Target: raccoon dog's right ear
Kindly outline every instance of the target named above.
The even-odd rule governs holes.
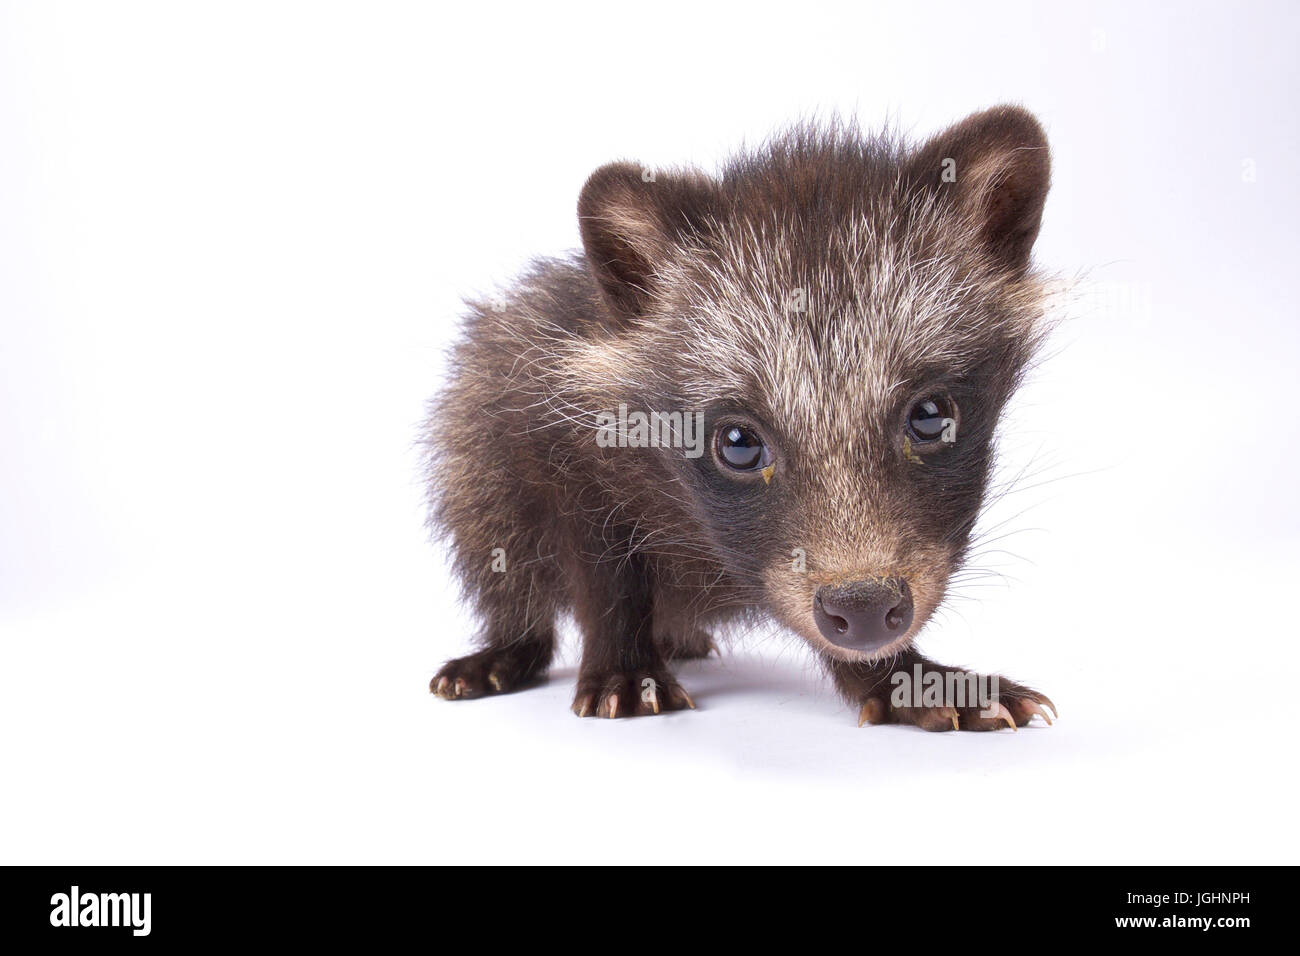
[[[594,172],[583,187],[578,202],[578,216],[586,257],[618,321],[637,318],[644,314],[655,292],[656,277],[673,244],[702,228],[710,207],[714,189],[712,181],[699,174],[653,172],[626,162],[607,164]]]

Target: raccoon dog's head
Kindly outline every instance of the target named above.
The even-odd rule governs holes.
[[[682,521],[665,536],[721,562],[735,602],[757,604],[830,655],[848,660],[885,655],[909,642],[937,607],[965,551],[984,496],[996,423],[1036,346],[1041,287],[1029,267],[1050,178],[1045,135],[1031,113],[1005,106],[976,114],[914,150],[888,137],[864,138],[851,129],[800,127],[728,165],[716,179],[693,172],[653,172],[622,162],[597,170],[581,192],[579,215],[587,258],[613,316],[597,364],[630,401],[666,412],[703,413],[706,443],[697,458],[669,448],[662,454],[664,491],[682,510]]]

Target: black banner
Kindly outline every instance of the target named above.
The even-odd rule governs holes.
[[[659,946],[676,931],[695,926],[702,916],[732,943],[750,936],[770,945],[768,934],[808,934],[806,945],[830,930],[835,936],[863,933],[865,950],[881,938],[922,951],[967,946],[981,955],[1024,930],[1023,944],[1044,940],[1130,939],[1140,944],[1235,946],[1262,930],[1276,935],[1290,923],[1283,912],[1292,875],[1288,868],[1116,868],[896,867],[883,863],[854,869],[714,872],[706,868],[579,866],[567,874],[541,875],[471,867],[401,868],[262,867],[8,868],[0,912],[7,939],[39,936],[44,943],[149,946],[155,941],[211,944],[252,940],[336,944],[342,940],[395,941],[426,934],[430,945],[475,945],[474,935],[487,934],[499,946],[524,927],[574,919],[606,936],[623,928],[630,946],[645,933]],[[690,912],[679,916],[664,905],[680,900]],[[837,916],[847,925],[827,930]]]

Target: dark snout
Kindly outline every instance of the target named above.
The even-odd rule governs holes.
[[[814,616],[821,634],[833,644],[851,650],[869,652],[879,649],[905,633],[913,622],[913,600],[907,581],[898,577],[821,587],[817,592],[814,601]]]

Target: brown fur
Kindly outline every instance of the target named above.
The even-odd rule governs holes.
[[[1023,109],[1003,107],[976,114],[915,150],[887,136],[865,137],[852,128],[800,126],[710,177],[694,171],[648,173],[620,162],[594,172],[578,201],[584,256],[537,261],[502,302],[472,303],[447,390],[432,408],[427,434],[432,524],[449,538],[458,575],[484,623],[477,653],[445,664],[430,686],[443,697],[463,698],[520,688],[543,676],[554,652],[557,617],[571,612],[584,638],[574,711],[613,717],[694,706],[667,669],[671,659],[707,654],[714,630],[747,615],[772,616],[814,646],[840,689],[872,722],[906,721],[930,728],[990,729],[1002,723],[967,710],[916,712],[887,703],[890,673],[925,661],[909,649],[964,557],[992,466],[994,428],[1039,339],[1042,285],[1028,265],[1050,178],[1047,145],[1039,124]],[[909,581],[915,616],[904,634],[869,655],[829,643],[813,620],[813,598],[820,587],[883,578]],[[599,447],[596,416],[619,407],[704,414],[708,450],[696,459],[677,448]],[[960,413],[957,442],[919,452],[904,437],[909,408],[932,393],[950,396]],[[769,474],[730,472],[711,451],[716,427],[751,423],[775,457]],[[1004,680],[1002,696],[1016,724],[1028,722],[1042,696]]]

